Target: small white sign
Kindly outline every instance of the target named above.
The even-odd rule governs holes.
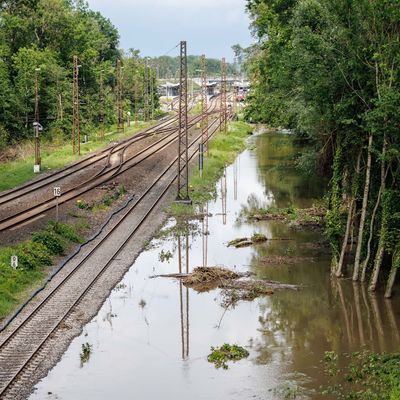
[[[61,187],[55,187],[54,186],[53,191],[55,197],[60,197],[61,195]]]
[[[12,256],[11,257],[11,267],[15,269],[18,267],[18,256],[14,255]]]

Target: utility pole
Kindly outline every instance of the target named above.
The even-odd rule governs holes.
[[[148,65],[148,61],[146,60],[144,67],[144,115],[144,120],[148,122],[149,116],[149,77],[148,79],[149,72]]]
[[[192,202],[189,197],[188,176],[188,103],[187,80],[187,45],[186,41],[180,41],[180,73],[179,82],[180,86],[179,97],[179,108],[178,112],[179,116],[179,128],[178,151],[177,191],[177,201],[189,204]]]
[[[79,72],[78,57],[74,55],[73,60],[73,108],[72,141],[73,153],[80,155],[80,126],[79,103]]]
[[[40,143],[39,130],[40,132],[39,115],[39,90],[38,73],[40,70],[40,68],[35,68],[35,115],[34,119],[35,119],[34,123],[35,149],[35,156],[34,173],[39,173],[41,169]]]
[[[154,88],[153,75],[153,71],[151,67],[149,67],[149,77],[150,95],[150,119],[153,120],[154,118]]]
[[[103,74],[103,70],[101,70],[100,73],[100,91],[99,95],[100,105],[100,111],[99,118],[101,126],[100,135],[101,138],[104,138],[104,133],[105,135],[104,128],[104,93]]]
[[[202,98],[202,118],[201,122],[202,128],[202,138],[203,152],[208,152],[208,106],[207,102],[208,98],[207,77],[207,68],[206,59],[205,55],[201,55],[201,74],[202,88],[201,92]]]
[[[138,84],[136,80],[134,83],[134,110],[135,126],[139,125],[138,124],[138,107],[139,95]]]
[[[119,58],[117,61],[116,71],[117,79],[117,131],[123,131],[124,129],[123,108],[123,101],[122,97],[123,93],[122,72],[121,61]]]
[[[222,58],[221,65],[221,85],[220,112],[220,131],[227,132],[227,111],[226,78],[226,65],[225,58]]]

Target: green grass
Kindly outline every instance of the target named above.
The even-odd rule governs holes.
[[[80,243],[82,240],[78,233],[76,228],[70,225],[54,222],[50,222],[44,230],[32,234],[32,239],[20,243],[14,246],[0,248],[0,319],[2,319],[12,311],[19,304],[27,298],[28,291],[39,284],[47,275],[48,269],[52,264],[55,256],[62,255],[74,243]],[[19,264],[17,269],[13,269],[10,265],[10,260],[12,255],[17,255]]]
[[[358,400],[396,400],[400,399],[400,353],[375,353],[368,351],[363,351],[350,354],[345,354],[340,356],[333,352],[325,352],[325,372],[334,379],[337,377],[344,378],[344,383],[340,384],[336,383],[329,387],[323,394],[329,394],[334,396],[338,399]],[[345,359],[345,367],[339,368],[341,362]]]
[[[104,138],[97,137],[89,138],[89,143],[81,143],[81,156],[72,154],[72,145],[68,143],[57,144],[43,141],[41,145],[42,172],[58,169],[110,144],[111,142],[123,139],[133,135],[138,132],[154,124],[154,122],[140,122],[136,128],[133,121],[131,128],[127,129],[123,132],[118,132],[114,129],[105,134]],[[0,192],[20,185],[32,179],[36,174],[33,173],[34,156],[33,151],[29,151],[32,155],[22,157],[16,160],[4,163],[0,165]],[[31,144],[27,144],[27,146],[33,148]]]
[[[238,154],[246,148],[246,139],[252,131],[252,126],[247,123],[239,121],[230,123],[228,127],[228,134],[219,133],[211,140],[208,157],[205,153],[203,176],[199,177],[199,172],[197,168],[194,169],[189,178],[189,195],[194,205],[198,204],[202,204],[216,197],[216,189],[215,184],[222,175],[225,167],[234,162]],[[173,203],[169,209],[170,214],[176,217],[183,217],[192,215],[194,212],[194,208],[179,204]]]

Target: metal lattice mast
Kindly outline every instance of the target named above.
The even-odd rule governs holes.
[[[134,88],[134,110],[135,126],[139,125],[138,124],[138,111],[139,93],[138,84],[136,80],[135,79]]]
[[[40,149],[39,125],[39,89],[38,74],[39,68],[35,68],[35,108],[34,125],[35,147],[35,163],[34,172],[39,172],[41,164]]]
[[[123,98],[122,100],[123,93],[122,72],[121,61],[119,58],[117,61],[116,71],[117,85],[117,130],[119,131],[124,130],[123,108]]]
[[[150,89],[149,87],[150,95],[150,117],[152,121],[154,118],[154,93],[153,71],[151,67],[149,67],[149,83]]]
[[[226,65],[225,58],[222,58],[221,65],[221,85],[220,112],[220,131],[224,131],[225,134],[227,131],[227,109],[226,76]]]
[[[104,130],[104,91],[103,76],[103,72],[101,69],[100,74],[100,79],[99,98],[100,102],[99,119],[101,125],[100,136],[102,138],[103,138],[105,133]]]
[[[208,100],[207,77],[207,70],[206,59],[205,55],[202,55],[201,60],[201,69],[202,77],[201,75],[202,87],[201,93],[202,97],[202,123],[201,121],[202,129],[202,137],[203,151],[208,153],[208,110],[207,112],[208,107],[207,100]]]
[[[148,65],[146,60],[146,63],[144,67],[144,120],[147,121],[148,121],[149,117],[149,78],[148,80],[149,70]]]
[[[178,169],[177,174],[178,186],[177,201],[189,201],[188,174],[188,103],[187,80],[187,48],[186,41],[180,41],[180,76],[179,81],[180,85],[179,102],[179,129],[178,152]]]
[[[74,55],[73,60],[73,108],[72,139],[73,153],[80,155],[80,117],[79,112],[80,114],[79,107],[79,72],[78,57]]]

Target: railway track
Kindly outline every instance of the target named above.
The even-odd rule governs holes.
[[[160,128],[163,128],[177,122],[177,117],[173,116],[164,121],[137,134],[114,145],[82,159],[55,172],[50,175],[46,175],[22,185],[16,188],[0,193],[0,205],[5,205],[18,198],[66,177],[84,168],[92,166],[100,161],[106,159],[106,165],[108,164],[112,155],[128,144],[132,144],[149,137],[159,132]]]
[[[65,326],[74,309],[89,295],[98,281],[110,267],[115,259],[144,224],[148,217],[171,187],[176,179],[176,162],[178,157],[174,157],[159,173],[151,185],[137,198],[132,202],[120,218],[83,257],[61,280],[51,289],[43,297],[16,326],[9,326],[0,345],[0,399],[16,399],[18,392],[17,383],[29,382],[29,376],[39,365],[46,353],[50,348],[48,344],[51,338],[55,336],[60,327]],[[197,144],[201,138],[199,134],[189,144],[189,156],[192,160],[197,154]],[[143,212],[133,227],[130,220],[140,206]],[[210,126],[210,137],[219,129],[219,120],[215,119]],[[107,256],[103,255],[106,248]]]
[[[158,133],[167,133],[164,137],[149,145],[132,156],[126,159],[124,157],[126,151],[135,141],[131,140],[119,145],[119,163],[112,167],[108,162],[101,170],[97,172],[90,178],[72,187],[65,191],[59,201],[60,205],[66,202],[74,199],[113,179],[147,159],[157,152],[161,151],[167,146],[172,145],[177,138],[178,127],[171,127],[160,130],[155,130],[150,132],[146,132],[146,135]],[[8,216],[0,220],[0,231],[4,231],[9,229],[13,229],[34,219],[40,218],[47,212],[56,207],[56,200],[51,197],[51,190],[48,190],[49,195],[41,200],[40,202]],[[201,116],[195,116],[189,122],[189,129],[200,121]],[[209,113],[212,114],[218,105],[214,101],[209,108]],[[55,181],[53,179],[49,182],[43,182],[42,187],[48,186]],[[37,190],[37,187],[29,188],[29,192]],[[68,171],[72,175],[75,171]]]

